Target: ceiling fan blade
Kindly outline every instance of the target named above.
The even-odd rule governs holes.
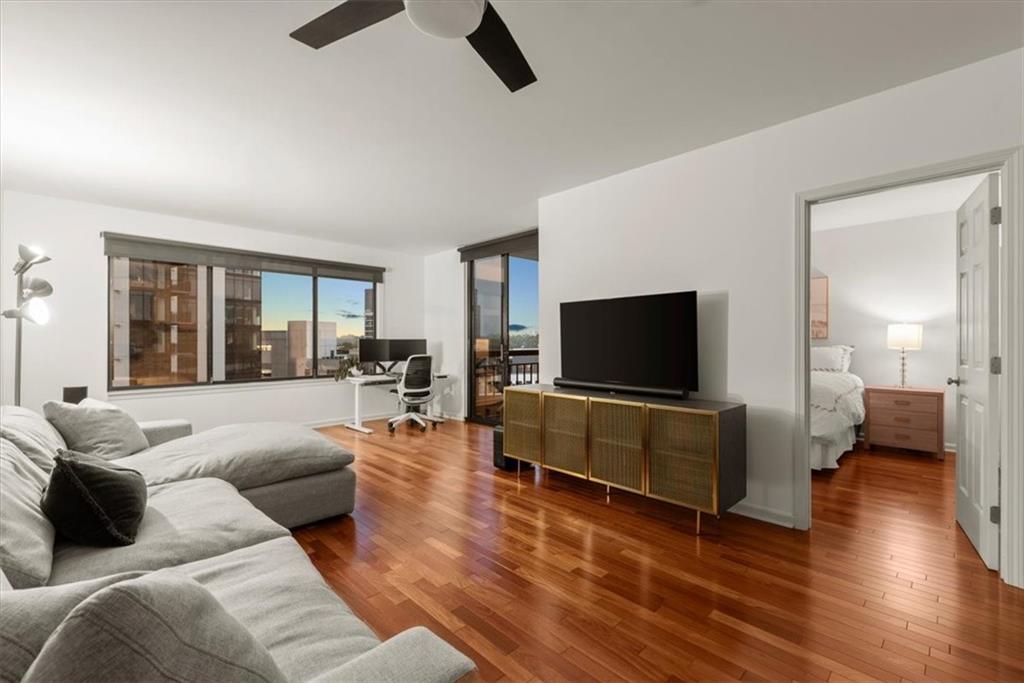
[[[479,27],[466,38],[472,46],[512,93],[536,81],[535,75],[505,24],[492,5],[488,2]]]
[[[345,2],[309,22],[291,33],[291,37],[313,48],[318,49],[403,11],[404,7],[402,0],[346,0]]]

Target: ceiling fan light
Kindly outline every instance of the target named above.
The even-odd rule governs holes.
[[[404,0],[405,9],[412,24],[422,32],[435,37],[453,39],[464,38],[472,33],[479,27],[487,4],[486,0]]]

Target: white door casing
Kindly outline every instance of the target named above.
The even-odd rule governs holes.
[[[957,211],[957,356],[959,385],[957,391],[956,519],[988,568],[999,569],[999,527],[990,521],[990,507],[999,505],[998,474],[1000,441],[997,375],[991,372],[991,359],[999,354],[999,226],[991,221],[991,210],[999,204],[999,175],[991,173]]]

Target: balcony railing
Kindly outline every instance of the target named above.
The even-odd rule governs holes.
[[[506,385],[504,377],[504,369],[498,357],[489,356],[477,360],[475,369],[476,393],[478,399],[489,397],[500,398],[503,389]],[[539,355],[537,349],[511,349],[508,354],[508,386],[531,384],[539,382]]]
[[[528,384],[533,384],[539,382],[539,354],[538,349],[511,349],[509,353],[509,386]]]

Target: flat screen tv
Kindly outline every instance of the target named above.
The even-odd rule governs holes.
[[[556,385],[603,390],[683,396],[698,389],[697,298],[695,291],[561,303],[560,314],[562,376],[555,381]]]

